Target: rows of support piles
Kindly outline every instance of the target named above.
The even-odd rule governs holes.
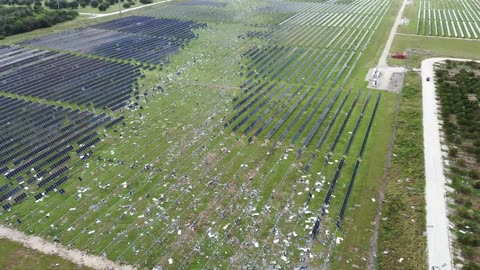
[[[190,21],[185,21],[170,19],[158,19],[149,17],[133,16],[94,25],[86,28],[82,28],[50,35],[26,41],[20,44],[39,47],[78,52],[102,56],[116,59],[129,60],[156,65],[162,65],[166,61],[168,56],[175,54],[187,42],[197,37],[191,30],[206,27],[206,24],[200,24]]]
[[[149,269],[159,265],[166,269],[197,269],[255,267],[263,270],[272,266],[287,268],[307,265],[317,269],[327,261],[328,245],[335,237],[335,229],[347,223],[351,205],[348,201],[349,195],[355,188],[355,171],[369,158],[361,159],[370,133],[375,132],[374,119],[381,96],[343,87],[389,5],[380,1],[359,1],[346,5],[332,3],[272,3],[270,7],[251,8],[256,2],[249,2],[237,11],[230,6],[243,4],[211,5],[209,1],[198,1],[207,4],[198,9],[177,5],[147,13],[164,17],[190,19],[201,18],[207,21],[235,22],[243,18],[257,19],[255,10],[268,11],[272,21],[285,21],[285,14],[294,13],[294,18],[270,29],[271,37],[268,45],[244,48],[242,93],[227,107],[214,86],[183,85],[186,89],[170,85],[173,89],[158,107],[165,106],[161,111],[146,105],[139,119],[131,116],[127,121],[132,127],[118,127],[121,140],[105,139],[113,144],[82,170],[79,193],[83,199],[72,193],[65,199],[58,196],[50,198],[48,205],[41,204],[33,210],[24,204],[17,215],[8,212],[7,219],[22,216],[23,223],[17,227],[48,237],[57,237],[65,244]],[[186,55],[204,62],[218,60],[218,68],[211,73],[222,74],[223,64],[209,48],[196,55]],[[306,25],[307,18],[324,11],[329,13],[313,25]],[[325,20],[347,21],[349,26],[343,27]],[[356,10],[357,16],[344,17],[348,10]],[[362,25],[357,21],[359,17],[366,18]],[[230,45],[235,42],[230,39],[223,43]]]
[[[273,8],[283,12],[294,12],[294,15],[280,23],[270,34],[270,44],[266,46],[254,46],[243,53],[242,72],[246,77],[245,83],[241,85],[242,93],[234,99],[233,108],[235,112],[224,124],[225,128],[246,137],[248,142],[257,145],[267,140],[274,144],[266,156],[278,156],[274,168],[261,169],[259,182],[275,179],[276,183],[270,194],[259,200],[238,217],[244,222],[254,225],[249,229],[233,228],[228,233],[240,238],[243,233],[253,238],[253,247],[241,255],[241,260],[230,263],[236,267],[243,265],[266,267],[269,263],[288,268],[292,265],[318,267],[328,263],[335,242],[340,240],[343,221],[352,205],[349,201],[380,100],[380,94],[373,95],[344,87],[352,72],[389,6],[389,2],[377,1],[356,1],[346,5],[331,3],[275,3]],[[233,245],[223,244],[215,251],[221,254],[233,249]],[[212,259],[209,265],[217,265],[227,258],[220,255],[220,259]],[[290,190],[284,187],[292,185]]]
[[[281,17],[286,13],[296,13],[271,29],[269,45],[254,46],[243,52],[242,71],[247,80],[240,86],[242,93],[234,98],[233,107],[234,113],[225,119],[224,127],[227,132],[233,131],[241,143],[221,142],[223,147],[211,155],[227,155],[214,162],[214,168],[231,168],[219,171],[207,187],[193,185],[193,189],[173,197],[181,205],[169,214],[176,215],[175,221],[161,226],[159,239],[151,241],[148,236],[140,236],[131,246],[144,249],[162,265],[167,265],[171,258],[176,267],[192,267],[207,268],[216,266],[233,268],[246,267],[266,268],[272,265],[283,267],[309,265],[315,268],[328,261],[332,249],[329,243],[335,243],[338,230],[348,214],[349,200],[380,102],[380,96],[343,88],[389,7],[389,2],[377,1],[356,1],[348,5],[330,3],[276,3],[258,10],[278,10]],[[195,16],[208,20],[222,20],[219,16],[211,16],[198,12],[171,7],[160,11],[161,15]],[[197,233],[188,233],[189,237],[168,235],[176,232],[178,228],[192,229]],[[187,210],[190,206],[201,214],[190,219]],[[122,252],[118,256],[134,256],[133,249]],[[246,149],[260,149],[266,152],[252,154]],[[138,262],[149,257],[141,250]],[[238,155],[224,154],[225,149]],[[217,9],[213,14],[226,14]],[[201,203],[209,199],[209,206]],[[231,23],[237,17],[228,17]],[[165,245],[167,249],[157,250]]]
[[[480,3],[477,1],[466,0],[446,1],[440,0],[442,1],[421,1],[413,3],[418,7],[416,26],[416,34],[421,35],[437,36],[461,38],[478,39],[480,35]]]

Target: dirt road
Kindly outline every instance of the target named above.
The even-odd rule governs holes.
[[[127,9],[120,11],[108,13],[78,13],[81,15],[85,15],[90,16],[93,18],[98,18],[110,16],[120,14],[121,11],[122,15],[124,13],[147,7],[172,1],[175,1],[173,0],[164,0],[166,1],[157,2],[150,4],[143,5]]]
[[[434,72],[433,65],[438,62],[442,62],[448,59],[462,61],[470,61],[465,59],[445,58],[431,58],[423,61],[421,66],[422,78],[423,111],[424,143],[425,172],[426,180],[426,186],[427,234],[428,255],[429,269],[453,269],[452,260],[452,248],[450,240],[449,223],[447,216],[446,185],[441,148],[440,133],[440,128],[437,113],[437,105],[435,97],[435,93]],[[430,76],[430,81],[425,80]]]
[[[96,269],[102,270],[106,269],[125,270],[134,270],[134,267],[121,265],[99,256],[90,255],[76,249],[71,249],[56,243],[47,242],[46,240],[36,236],[30,236],[16,230],[10,229],[4,226],[0,226],[0,238],[5,238],[20,243],[29,248],[37,250],[43,253],[56,255],[72,262],[78,265],[84,265]]]
[[[396,35],[398,26],[402,23],[402,18],[404,11],[405,7],[407,4],[409,0],[404,0],[401,6],[394,23],[383,51],[381,56],[377,65],[377,68],[384,68],[388,67],[387,60],[388,57],[390,53],[391,46],[393,42],[395,35]]]

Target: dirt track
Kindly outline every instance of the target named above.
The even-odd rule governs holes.
[[[452,249],[450,241],[449,222],[447,216],[448,213],[446,197],[446,181],[444,173],[443,160],[443,156],[441,151],[440,128],[438,119],[433,66],[435,63],[442,62],[448,59],[459,61],[472,61],[467,59],[443,58],[431,58],[423,61],[421,66],[422,74],[423,117],[425,166],[426,185],[427,235],[429,269],[453,269],[452,260]],[[432,78],[427,82],[426,77]]]
[[[107,13],[78,13],[81,15],[85,15],[90,16],[93,18],[98,18],[110,16],[115,15],[122,13],[122,14],[128,12],[139,9],[151,6],[168,2],[172,1],[174,0],[164,0],[166,1],[157,2],[149,4],[139,6],[115,12]]]
[[[70,249],[59,244],[49,242],[37,236],[30,236],[16,230],[10,229],[4,226],[0,226],[0,238],[5,238],[22,244],[26,247],[37,250],[43,253],[55,255],[70,261],[78,265],[82,265],[96,269],[102,270],[104,269],[127,270],[134,270],[135,268],[131,266],[120,265],[114,262],[99,256],[90,255],[76,249]]]
[[[395,36],[396,35],[398,26],[402,23],[402,18],[404,11],[405,7],[407,4],[409,0],[404,0],[397,15],[397,16],[393,25],[387,41],[384,49],[377,65],[377,68],[384,68],[388,67],[387,61],[388,55],[389,57],[391,47]]]

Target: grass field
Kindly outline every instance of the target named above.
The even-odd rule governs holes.
[[[25,247],[20,244],[4,239],[0,239],[0,268],[6,270],[17,270],[40,269],[52,269],[73,270],[71,269],[80,270],[87,270],[91,268],[77,266],[70,262],[58,257],[51,255],[46,255],[42,253]]]
[[[479,59],[478,47],[480,46],[480,40],[474,40],[450,39],[443,38],[423,36],[405,35],[397,34],[392,45],[392,52],[397,52],[406,51],[408,54],[408,60],[388,59],[388,63],[391,65],[399,65],[414,68],[420,67],[420,64],[423,59],[434,57],[452,57],[470,59]]]
[[[425,184],[423,147],[418,147],[423,144],[422,127],[422,104],[420,75],[413,73],[409,73],[406,78],[401,96],[400,110],[398,115],[395,141],[391,166],[388,172],[388,178],[384,200],[378,246],[378,269],[425,269],[427,263],[426,244],[426,239],[423,234],[426,228],[425,219],[425,211],[424,188]],[[404,257],[402,263],[397,262]]]
[[[401,1],[336,4],[320,3],[310,6],[296,2],[247,1],[249,3],[228,3],[225,9],[239,12],[202,13],[174,6],[145,11],[150,16],[201,19],[209,24],[206,29],[195,30],[199,38],[187,44],[161,71],[144,70],[145,78],[139,79],[142,109],[118,111],[112,114],[125,116],[124,124],[108,130],[99,130],[102,140],[87,160],[74,159],[70,164],[69,181],[64,184],[65,194],[52,193],[39,203],[28,201],[14,206],[10,212],[1,212],[2,224],[52,240],[55,236],[64,244],[118,261],[149,269],[158,265],[168,269],[200,269],[307,265],[316,269],[324,265],[333,269],[366,268],[370,250],[370,242],[391,131],[397,95],[365,89],[364,74],[376,62]],[[115,18],[81,19],[6,39],[7,45],[50,33],[88,25]],[[319,224],[315,240],[310,237],[317,219]],[[352,194],[348,190],[354,181]]]

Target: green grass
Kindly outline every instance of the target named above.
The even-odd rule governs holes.
[[[79,270],[87,270],[92,268],[76,265],[62,258],[52,255],[47,255],[35,250],[27,248],[22,245],[9,240],[0,238],[0,269],[5,270],[19,270],[42,269]]]
[[[340,98],[352,87],[352,92],[321,149],[315,149],[314,142],[297,158],[295,154],[304,139],[324,110],[334,91],[329,94],[295,144],[275,140],[306,101],[302,101],[296,110],[271,141],[264,140],[263,134],[248,144],[247,137],[223,128],[223,123],[234,115],[231,99],[242,91],[237,87],[247,78],[239,76],[241,59],[239,55],[255,44],[261,46],[268,42],[261,39],[238,39],[239,34],[265,28],[241,23],[210,23],[207,29],[198,30],[199,39],[193,41],[170,59],[170,63],[162,71],[146,72],[141,92],[159,83],[165,89],[165,93],[150,91],[143,110],[124,112],[126,125],[99,132],[103,141],[95,148],[94,156],[85,161],[77,160],[71,165],[71,180],[62,186],[68,191],[65,195],[51,193],[46,200],[35,205],[24,203],[2,216],[4,221],[21,230],[47,238],[59,237],[63,243],[97,254],[106,254],[109,259],[141,264],[150,269],[158,264],[168,266],[167,259],[174,258],[176,268],[180,262],[185,262],[185,267],[198,268],[230,265],[238,268],[245,262],[263,266],[263,259],[279,261],[283,246],[273,244],[272,226],[278,226],[284,234],[295,231],[299,236],[296,240],[299,245],[307,246],[309,231],[304,229],[304,220],[289,220],[303,205],[307,193],[305,189],[323,176],[327,182],[311,204],[312,216],[317,214],[337,166],[354,126],[369,90],[365,89],[365,74],[377,61],[400,2],[395,0],[343,89]],[[377,199],[382,180],[397,94],[383,93],[373,128],[349,204],[345,221],[345,230],[337,234],[346,240],[335,249],[331,268],[344,269],[351,265],[345,263],[348,256],[356,264],[364,266],[363,258],[370,253],[370,232],[378,204],[371,201],[372,197]],[[340,177],[325,225],[330,231],[334,226],[373,108],[377,91],[372,91],[373,95],[366,109]],[[323,156],[327,154],[358,89],[360,98],[332,156],[332,164],[322,169]],[[81,18],[71,23],[6,39],[9,44],[37,36],[114,18],[92,20]],[[312,244],[316,256],[327,249],[320,241],[329,239],[322,227],[321,237]],[[319,129],[313,142],[323,133],[339,104],[338,100]],[[242,243],[254,239],[269,249],[244,248]],[[287,250],[296,264],[301,260],[300,252],[292,246]],[[220,240],[212,240],[206,233],[208,227],[219,233]],[[91,189],[78,199],[75,192],[80,187]],[[323,262],[316,257],[308,263],[317,269]],[[276,18],[260,18],[255,13],[254,22],[276,21]],[[352,60],[336,87],[353,67],[357,54]],[[275,119],[270,128],[286,110],[288,106],[277,115],[270,113]],[[339,71],[341,64],[335,70],[330,66],[323,75]],[[292,129],[287,139],[301,127],[298,122]],[[301,171],[308,162],[312,163],[310,172]],[[156,170],[141,170],[149,162]],[[313,105],[306,110],[301,119],[313,111]],[[124,180],[129,184],[127,190],[119,187]],[[251,211],[261,212],[258,218],[251,217]],[[169,198],[155,204],[152,198]],[[321,80],[305,87],[319,87]],[[88,209],[94,204],[100,208],[96,211]],[[16,217],[22,219],[22,225],[15,224]],[[239,257],[237,261],[231,261],[232,253]],[[305,175],[310,185],[300,181]],[[107,183],[111,186],[107,189],[98,188]],[[199,252],[192,250],[197,243],[200,248]],[[206,184],[215,179],[219,184]],[[79,175],[85,180],[81,182],[76,180]],[[183,232],[181,236],[176,235],[179,228]],[[91,236],[85,232],[96,230]],[[219,214],[223,208],[225,217]],[[288,84],[296,88],[298,84]],[[73,226],[75,230],[66,231]],[[263,211],[268,206],[270,211]]]
[[[422,60],[427,58],[436,57],[452,57],[470,59],[479,59],[480,55],[478,49],[480,46],[480,40],[469,40],[441,38],[425,36],[406,36],[397,34],[392,45],[391,52],[403,51],[407,51],[408,55],[408,60],[388,59],[388,64],[395,66],[406,66],[415,68],[419,67]],[[413,53],[409,51],[414,50]]]
[[[395,141],[391,166],[388,171],[386,188],[381,218],[378,246],[378,269],[423,269],[427,268],[426,238],[424,234],[426,228],[425,213],[424,187],[425,183],[423,146],[421,81],[419,75],[414,73],[408,73],[401,96],[401,103],[397,121]],[[402,263],[397,262],[401,258],[405,258]]]
[[[420,4],[416,1],[413,1],[413,3],[408,5],[406,5],[402,18],[405,17],[409,19],[409,21],[407,25],[400,24],[397,29],[398,34],[399,33],[416,34],[417,20],[418,11],[417,6]]]

